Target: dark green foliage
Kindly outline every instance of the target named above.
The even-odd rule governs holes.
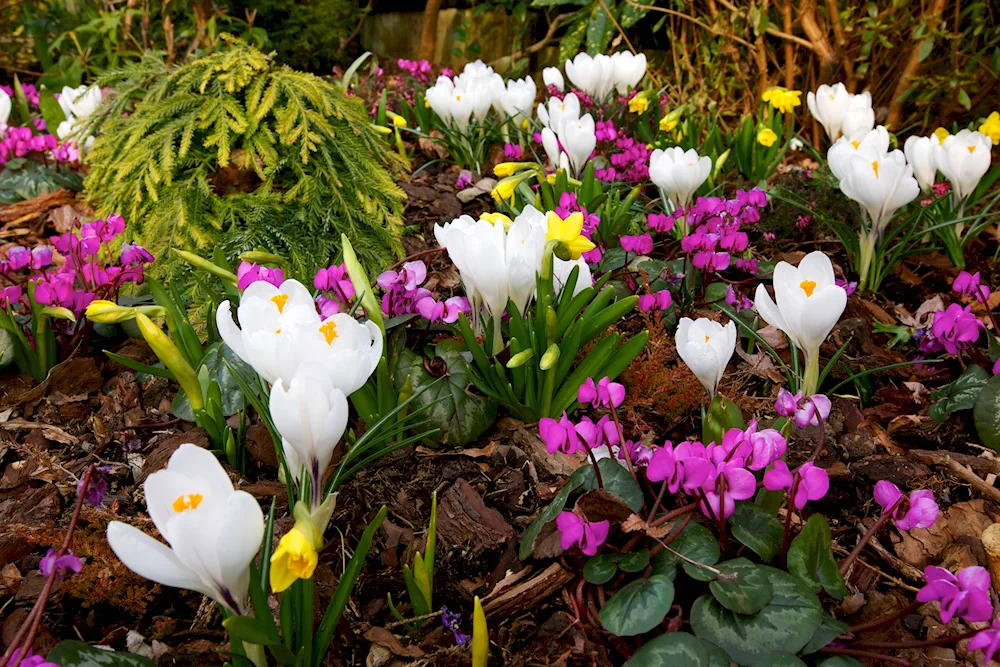
[[[259,246],[288,257],[294,275],[304,276],[338,256],[340,233],[349,235],[362,261],[378,269],[400,252],[402,193],[393,179],[401,173],[401,164],[370,124],[362,103],[320,78],[279,65],[263,53],[232,37],[228,48],[180,67],[169,67],[153,54],[104,77],[99,83],[116,91],[94,122],[101,132],[87,160],[91,167],[85,187],[99,214],[120,213],[128,221],[130,237],[156,254],[155,276],[175,277],[180,264],[167,252],[172,246],[203,254],[220,245],[230,257]]]

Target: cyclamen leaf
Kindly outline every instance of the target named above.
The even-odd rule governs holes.
[[[754,503],[738,503],[735,512],[729,519],[732,532],[734,537],[753,551],[765,562],[771,561],[779,552],[783,535],[783,527],[776,517]]]
[[[654,575],[646,579],[640,579],[632,582],[615,593],[601,608],[600,615],[601,624],[607,631],[619,636],[634,636],[650,631],[662,622],[669,611],[674,599],[674,585],[670,579],[662,575]]]
[[[982,390],[989,380],[989,373],[977,364],[968,367],[961,376],[949,385],[932,393],[932,398],[937,401],[930,407],[929,415],[937,421],[943,421],[952,412],[973,408]]]
[[[1000,374],[990,379],[980,392],[973,409],[973,417],[977,432],[984,444],[996,451],[1000,451]]]
[[[823,589],[834,598],[841,599],[847,594],[847,589],[831,550],[831,534],[828,522],[823,515],[815,514],[810,517],[802,531],[792,542],[788,552],[788,571],[803,581],[817,592]]]
[[[666,665],[673,667],[712,667],[712,663],[709,649],[704,642],[690,634],[682,632],[669,632],[651,640],[644,645],[625,663],[624,667],[662,667]]]
[[[714,581],[710,582],[710,589],[718,602],[728,609],[741,614],[753,614],[759,611],[771,601],[773,589],[768,575],[763,566],[759,566],[744,558],[739,558],[717,565],[720,573]]]

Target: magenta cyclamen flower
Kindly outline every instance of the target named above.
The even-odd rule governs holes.
[[[511,160],[520,160],[522,157],[522,149],[520,145],[507,143],[504,146],[503,152],[506,159]]]
[[[675,447],[668,440],[664,445],[654,451],[647,467],[647,478],[652,482],[667,482],[667,488],[673,494],[682,488],[688,492],[692,492],[705,485],[715,472],[715,466],[706,456],[704,448],[700,443],[680,443]]]
[[[651,235],[648,233],[636,236],[624,235],[620,237],[621,247],[627,252],[639,254],[646,254],[652,251],[654,246]]]
[[[57,557],[57,551],[50,548],[44,558],[40,561],[39,568],[40,572],[47,578],[55,571],[57,580],[65,577],[69,571],[76,573],[80,573],[82,569],[82,561],[69,550],[61,556]]]
[[[829,477],[825,470],[816,466],[810,461],[804,464],[793,474],[783,460],[776,460],[772,468],[764,473],[763,484],[768,490],[775,491],[783,490],[790,491],[797,476],[799,479],[793,501],[796,508],[801,510],[809,501],[816,501],[822,499],[829,490]]]
[[[577,434],[589,449],[598,449],[607,443],[609,455],[611,454],[611,447],[615,446],[620,442],[616,424],[605,414],[596,424],[588,417],[584,416],[578,424],[574,427]]]
[[[154,258],[145,248],[135,243],[124,243],[121,250],[120,257],[120,262],[125,265],[130,266],[137,266],[153,262]],[[272,271],[280,272],[280,268]],[[240,268],[246,263],[244,261]]]
[[[971,311],[971,306],[963,307],[957,304],[951,304],[947,309],[934,313],[932,331],[936,340],[941,344],[948,353],[957,354],[977,340],[984,326]]]
[[[675,225],[675,221],[673,217],[662,213],[657,213],[647,216],[647,226],[652,229],[660,233],[665,233],[671,231]]]
[[[754,475],[744,467],[744,460],[738,457],[718,463],[705,485],[705,499],[702,503],[702,510],[706,515],[724,519],[729,517],[735,510],[735,500],[746,500],[752,497],[756,490],[756,481]],[[722,493],[720,502],[721,481],[725,481],[725,487]]]
[[[31,253],[28,248],[21,246],[15,246],[9,249],[7,257],[7,264],[10,270],[19,270],[28,266],[31,259]]]
[[[593,378],[588,378],[578,389],[578,401],[582,404],[590,403],[595,408],[602,408],[619,407],[625,399],[625,390],[623,384],[612,382],[609,377],[605,376],[595,384]]]
[[[21,654],[21,648],[13,650],[12,655],[7,664],[7,667],[13,667],[16,663],[21,667],[60,667],[55,663],[46,661],[44,657],[34,654],[29,650],[24,658],[18,664],[18,659]]]
[[[278,268],[271,268],[244,261],[240,265],[237,270],[237,286],[239,290],[243,291],[253,283],[260,281],[266,282],[279,287],[284,281],[284,274],[282,269]],[[123,247],[123,257],[125,252]]]
[[[637,304],[639,309],[645,313],[655,308],[660,311],[664,311],[670,308],[672,304],[672,296],[669,290],[664,289],[652,294],[644,294],[640,296]]]
[[[415,311],[431,322],[442,321],[446,323],[455,323],[458,319],[459,313],[471,314],[471,305],[466,297],[452,297],[444,301],[438,301],[429,296],[427,296],[415,302]]]
[[[752,309],[755,307],[753,301],[734,289],[732,285],[728,285],[726,294],[725,301],[738,312],[743,310]]]
[[[885,512],[892,510],[892,515],[898,528],[905,531],[915,528],[929,528],[934,525],[938,517],[939,509],[932,492],[928,490],[914,490],[907,499],[896,485],[886,480],[882,480],[875,484],[874,498]],[[903,498],[903,503],[897,504]]]
[[[568,550],[575,545],[580,547],[583,554],[589,556],[595,556],[598,549],[607,539],[611,523],[607,520],[595,522],[591,522],[577,515],[573,512],[563,511],[556,519],[557,528],[561,535],[561,546],[563,550]]]
[[[990,599],[990,575],[985,568],[977,566],[968,567],[958,572],[957,576],[946,569],[934,566],[927,566],[924,571],[927,584],[918,592],[916,599],[920,602],[938,601],[940,605],[940,618],[943,623],[948,624],[955,616],[967,622],[984,622],[992,619],[992,605]]]
[[[991,293],[989,286],[982,284],[980,272],[972,274],[966,271],[961,271],[952,284],[952,288],[954,291],[968,296],[974,298],[981,303],[985,303],[989,300]]]
[[[808,397],[804,397],[801,392],[794,394],[784,389],[780,389],[778,398],[775,403],[775,411],[779,416],[788,417],[794,417],[794,422],[799,429],[810,425],[817,426],[821,418],[824,422],[828,419],[831,409],[831,401],[825,395],[817,394]]]
[[[558,451],[571,455],[581,451],[586,451],[585,446],[572,423],[565,412],[559,421],[549,418],[542,418],[539,423],[539,435],[546,444],[547,451],[552,455]]]
[[[990,663],[1000,649],[1000,615],[993,622],[990,627],[981,631],[977,634],[968,642],[968,650],[981,650],[984,655],[984,664]]]

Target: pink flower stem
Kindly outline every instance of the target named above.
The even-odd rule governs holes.
[[[617,414],[617,410],[613,404],[611,406],[611,414],[617,430],[619,438],[619,446],[625,450],[625,460],[629,471],[633,478],[637,481],[630,452],[628,452],[624,439],[623,428]],[[610,445],[609,446],[609,452],[611,452]]]
[[[788,504],[786,510],[786,515],[784,525],[780,564],[782,569],[785,569],[787,562],[787,553],[790,546],[791,538],[791,520],[794,513],[794,498],[797,492],[797,489],[801,479],[797,471],[792,481],[793,482],[788,494]]]
[[[598,460],[597,460],[592,448],[591,449],[588,445],[587,450],[592,463],[593,468],[598,486],[599,489],[603,490],[604,488],[602,477],[598,464]]]
[[[842,576],[846,575],[852,564],[860,554],[863,549],[880,528],[890,519],[895,511],[906,497],[902,495],[891,507],[884,511],[882,515],[866,532],[848,557],[842,561],[839,569]]]
[[[811,396],[807,398],[813,406],[817,420],[819,429],[819,436],[816,448],[809,460],[810,462],[816,460],[823,450],[825,443],[825,426],[824,421],[820,414],[819,408]]]
[[[922,603],[916,601],[894,613],[874,620],[869,622],[850,627],[848,633],[856,635],[862,633],[876,630],[887,626],[896,620],[913,612],[920,607]]]
[[[651,522],[665,495],[667,488],[667,480],[663,480],[658,495],[646,520],[647,526]]]
[[[972,637],[978,634],[979,630],[970,630],[966,632],[958,635],[942,637],[930,640],[901,642],[886,642],[860,641],[852,643],[850,646],[867,649],[875,649],[896,650],[931,647],[955,643]]]
[[[0,660],[0,664],[10,667],[18,667],[22,661],[30,652],[43,616],[44,610],[60,569],[54,565],[35,604]],[[94,466],[90,464],[84,474],[77,496],[77,502],[64,541],[55,555],[54,562],[63,556],[69,548],[81,511],[84,498],[88,489]],[[11,662],[12,654],[19,648],[21,649],[16,659]]]

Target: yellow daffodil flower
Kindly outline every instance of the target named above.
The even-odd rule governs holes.
[[[555,212],[549,212],[547,218],[547,226],[546,239],[559,241],[569,250],[571,260],[577,260],[586,252],[593,250],[596,246],[591,240],[582,235],[584,220],[582,212],[576,212],[564,219],[560,218]]]
[[[757,134],[757,142],[766,147],[770,147],[777,141],[777,134],[769,128],[762,128]]]
[[[943,145],[945,139],[950,136],[950,132],[946,129],[942,127],[938,127],[933,133],[933,134],[937,139],[939,143]]]
[[[988,116],[986,120],[979,128],[979,132],[990,138],[991,141],[994,146],[1000,144],[1000,112],[994,111]]]
[[[273,592],[281,592],[287,589],[298,579],[308,579],[312,577],[318,562],[318,554],[314,543],[306,533],[311,531],[305,531],[301,529],[298,521],[292,529],[281,538],[277,548],[271,556],[270,577],[270,584]]]
[[[641,115],[648,109],[649,105],[648,97],[645,91],[643,91],[635,95],[629,102],[629,112]]]
[[[104,324],[114,324],[121,323],[135,319],[135,310],[130,307],[122,307],[111,301],[103,300],[95,300],[88,305],[85,312],[87,318],[93,322]]]
[[[668,115],[661,118],[659,122],[659,129],[662,131],[669,132],[675,129],[679,123],[678,119],[673,119]]]
[[[782,113],[791,113],[795,107],[801,105],[801,91],[796,91],[781,87],[772,87],[765,90],[762,96],[762,100],[769,103],[772,107]]]
[[[494,168],[494,174],[498,177],[503,178],[511,176],[522,171],[533,163],[527,162],[504,162],[497,164]]]

